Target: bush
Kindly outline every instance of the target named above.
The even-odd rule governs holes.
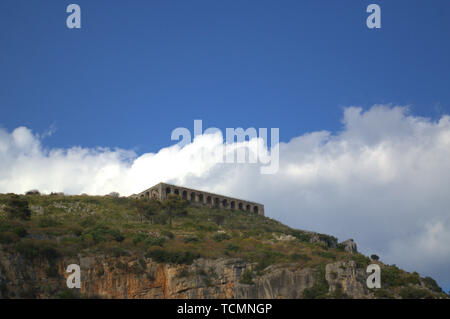
[[[8,218],[13,219],[25,220],[29,220],[31,216],[31,212],[28,205],[28,201],[24,198],[21,197],[17,195],[13,195],[7,199],[6,204],[6,210],[8,217]]]
[[[253,284],[253,272],[250,270],[248,269],[244,271],[241,277],[239,282],[242,284],[246,284],[250,285]]]
[[[149,237],[145,240],[145,244],[149,247],[154,246],[158,246],[162,247],[166,240],[164,237]]]
[[[374,254],[373,253],[370,257],[371,261],[372,260],[378,261],[379,260],[379,256],[378,256]]]
[[[225,249],[228,251],[236,252],[241,248],[237,245],[232,243],[229,243],[226,247]]]
[[[22,254],[26,259],[32,260],[39,257],[46,259],[49,261],[53,261],[55,259],[60,256],[59,251],[51,243],[47,242],[39,242],[39,243],[26,239],[28,240],[23,240],[16,245],[16,249],[18,253]]]
[[[34,190],[30,190],[25,193],[25,195],[41,195],[39,191],[35,189]]]
[[[183,241],[186,243],[197,242],[199,242],[199,238],[195,236],[187,236],[189,237],[185,237]]]
[[[55,298],[58,299],[79,299],[80,297],[76,290],[74,289],[65,288],[60,290],[55,294]]]
[[[0,225],[0,233],[7,233],[10,235],[14,235],[21,238],[25,237],[29,234],[28,233],[25,227],[20,224],[10,223],[5,223]]]
[[[311,259],[310,257],[305,254],[304,254],[295,253],[290,255],[290,259],[293,261],[307,261]]]
[[[30,260],[32,260],[39,256],[39,246],[35,244],[31,241],[22,241],[17,244],[16,248],[17,252],[21,254],[26,258]]]
[[[291,232],[292,236],[296,237],[299,241],[304,242],[310,242],[311,238],[311,234],[298,230],[295,230]]]
[[[174,239],[175,237],[175,236],[172,232],[168,231],[164,231],[163,230],[162,235],[169,238],[170,239]]]
[[[143,233],[139,233],[135,234],[132,238],[132,241],[134,245],[136,245],[143,241],[144,240],[148,237],[148,235]]]
[[[433,295],[429,292],[424,289],[412,287],[405,287],[401,289],[399,293],[402,298],[405,299],[424,299],[433,298]]]
[[[214,234],[211,238],[217,242],[221,242],[222,241],[231,239],[231,237],[225,233],[217,233],[219,234]]]
[[[111,229],[106,226],[102,225],[99,225],[86,234],[91,235],[95,243],[97,244],[100,242],[107,241],[112,239],[118,242],[122,242],[125,238],[121,233],[120,231],[115,229]]]
[[[278,261],[284,257],[285,256],[281,253],[277,251],[269,250],[265,250],[258,256],[257,260],[257,264],[254,270],[260,273],[266,268],[271,265],[276,263]]]
[[[173,251],[168,251],[161,249],[152,250],[147,252],[145,256],[146,258],[150,258],[159,263],[185,264],[191,264],[195,259],[200,258],[200,254],[196,254],[188,251],[187,252]]]
[[[329,285],[325,277],[325,265],[321,265],[316,271],[314,277],[314,283],[312,287],[310,288],[306,288],[303,292],[303,298],[308,299],[315,299],[326,298],[329,290]]]
[[[0,243],[3,244],[9,244],[18,241],[19,239],[17,235],[11,232],[2,232],[4,233],[0,233]]]
[[[184,268],[178,272],[176,277],[179,278],[184,278],[189,276],[190,275],[189,271],[185,268]]]
[[[358,253],[359,254],[356,254],[352,255],[351,259],[356,262],[356,267],[359,268],[367,268],[367,267],[371,262],[369,258],[363,255]]]
[[[44,218],[40,218],[38,223],[38,227],[45,228],[50,227],[54,227],[58,225],[59,223],[55,220],[51,218],[47,217],[42,217]]]
[[[106,253],[116,258],[119,257],[126,256],[130,256],[130,253],[125,249],[121,247],[111,247],[107,249],[106,248]]]
[[[115,198],[119,198],[120,196],[121,195],[117,192],[112,192],[107,195],[109,197]]]
[[[314,252],[314,254],[323,258],[328,259],[336,260],[336,254],[332,253],[333,252],[323,251],[317,251],[319,252]]]
[[[433,278],[429,277],[424,277],[426,278],[423,278],[424,283],[426,287],[433,291],[438,293],[442,293],[443,291],[442,289]]]

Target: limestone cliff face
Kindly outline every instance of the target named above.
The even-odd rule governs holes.
[[[93,298],[196,298],[302,298],[304,289],[313,287],[317,279],[314,269],[300,267],[295,264],[274,265],[269,267],[261,274],[255,274],[250,282],[242,283],[243,272],[251,273],[253,265],[237,259],[197,260],[191,265],[158,264],[149,259],[126,257],[85,257],[55,260],[53,264],[38,261],[28,262],[19,255],[3,253],[0,257],[0,298],[47,298],[57,296],[57,292],[66,287],[66,279],[68,275],[65,270],[69,264],[78,264],[81,268],[81,296]],[[363,269],[357,269],[355,262],[338,262],[326,265],[325,277],[329,285],[329,293],[339,289],[350,297],[359,298],[369,298],[373,297],[365,286],[365,275]]]

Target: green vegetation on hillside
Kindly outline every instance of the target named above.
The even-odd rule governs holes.
[[[241,279],[242,283],[252,284],[254,275],[261,276],[269,266],[282,263],[292,263],[302,267],[316,268],[320,276],[324,271],[323,265],[330,262],[354,260],[359,268],[364,268],[370,263],[370,259],[360,254],[350,254],[337,244],[337,239],[331,236],[292,229],[270,218],[236,210],[211,209],[192,205],[178,197],[172,197],[162,203],[155,200],[141,200],[112,196],[65,196],[60,194],[48,195],[21,195],[8,194],[0,196],[0,239],[1,249],[13,253],[19,253],[31,261],[45,259],[51,264],[57,258],[81,255],[132,256],[139,258],[152,258],[155,262],[181,264],[190,264],[197,258],[211,258],[229,257],[240,258],[254,264],[254,274],[246,272]],[[421,291],[406,290],[410,286],[422,282],[430,289],[438,294],[442,292],[434,280],[430,278],[421,279],[417,274],[409,274],[394,266],[383,266],[383,282],[387,288],[403,287],[399,294],[408,297],[421,295]],[[328,292],[328,285],[322,280],[318,280],[313,287],[304,292],[307,298],[324,297]],[[378,293],[381,298],[389,294],[388,290]],[[49,269],[49,276],[55,270]],[[338,291],[336,297],[342,297]]]

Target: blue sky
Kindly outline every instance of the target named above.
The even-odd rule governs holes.
[[[377,103],[409,104],[414,114],[435,117],[450,110],[450,17],[448,1],[377,1],[382,10],[382,29],[370,31],[365,24],[367,6],[372,1],[238,1],[76,1],[82,8],[82,30],[70,30],[65,27],[66,7],[71,1],[39,1],[5,0],[0,3],[0,104],[3,111],[0,125],[9,130],[23,124],[42,134],[52,125],[58,132],[44,142],[51,147],[66,147],[74,145],[134,148],[139,152],[153,151],[170,144],[170,131],[177,126],[192,128],[194,118],[202,119],[206,127],[279,127],[283,142],[308,131],[325,129],[335,131],[341,128],[342,107],[354,105],[368,107]]]
[[[418,1],[351,0],[257,1],[106,1],[102,0],[44,1],[1,0],[0,10],[0,192],[23,192],[34,188],[47,192],[104,194],[115,190],[124,195],[139,191],[162,180],[263,202],[267,215],[294,227],[332,234],[343,240],[353,236],[364,254],[378,253],[383,261],[435,277],[446,290],[450,290],[450,217],[448,213],[450,186],[450,3],[446,0]],[[271,176],[262,176],[254,166],[223,166],[199,161],[193,157],[202,147],[209,150],[219,147],[214,141],[203,140],[179,150],[170,139],[172,129],[182,126],[193,130],[194,119],[202,119],[204,127],[280,128],[280,172]],[[82,7],[82,30],[69,30],[66,26],[66,6],[74,2]],[[370,30],[366,27],[366,8],[371,2],[381,5],[382,29]],[[132,155],[114,149],[135,150]],[[98,150],[99,145],[114,150]]]

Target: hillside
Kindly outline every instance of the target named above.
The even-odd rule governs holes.
[[[373,261],[352,249],[351,245],[340,244],[333,236],[292,229],[270,218],[244,212],[197,207],[175,198],[164,203],[105,196],[23,195],[0,195],[0,298],[262,298],[448,298],[432,278],[422,278],[416,273],[408,273],[392,265],[386,265],[379,261]],[[382,270],[382,288],[374,290],[366,288],[366,268],[369,263],[378,263]],[[73,263],[81,265],[81,290],[66,288],[66,267]]]

